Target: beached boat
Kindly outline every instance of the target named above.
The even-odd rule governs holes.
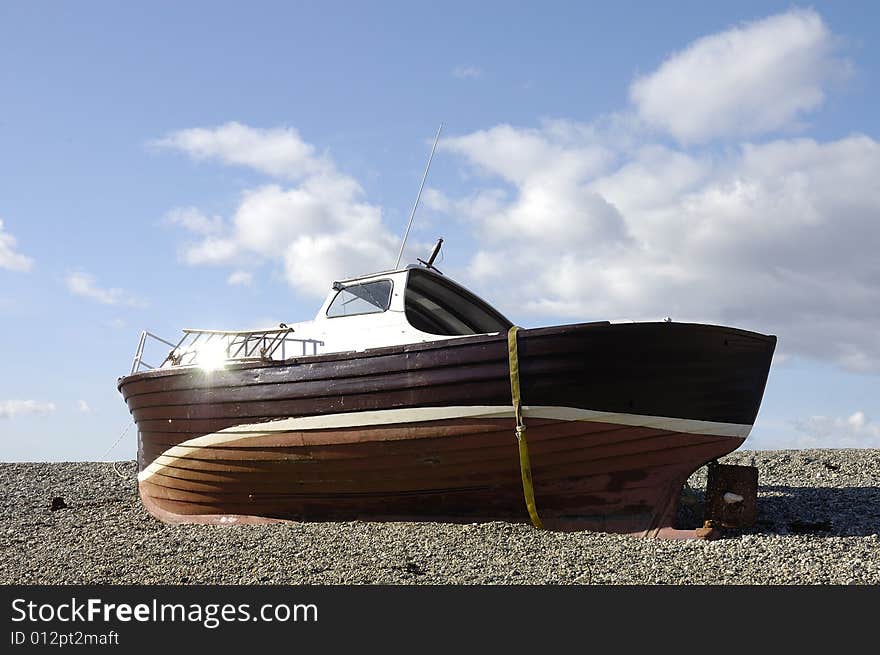
[[[152,335],[144,332],[130,373],[117,382],[138,427],[139,491],[146,508],[162,521],[210,523],[347,520],[531,521],[550,529],[585,529],[656,536],[695,536],[706,532],[676,531],[673,524],[682,486],[693,470],[740,447],[756,419],[777,338],[733,328],[672,322],[620,323],[596,322],[519,330],[495,308],[430,266],[421,265],[336,282],[314,320],[266,330],[239,332],[186,330],[161,364],[149,370],[142,358]],[[724,498],[740,498],[732,487]]]

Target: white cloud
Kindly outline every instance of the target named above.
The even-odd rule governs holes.
[[[452,72],[453,76],[460,79],[476,79],[482,76],[482,71],[480,68],[470,65],[456,66]]]
[[[68,275],[65,282],[68,289],[72,294],[88,298],[107,305],[124,305],[136,307],[142,307],[145,303],[141,300],[132,296],[122,289],[118,288],[103,288],[98,285],[95,277],[84,272],[75,272]]]
[[[297,180],[307,176],[320,176],[334,173],[332,162],[326,157],[317,155],[313,146],[303,141],[295,128],[260,129],[230,122],[216,128],[197,128],[180,130],[152,143],[155,147],[179,150],[198,160],[215,159],[227,164],[246,166],[275,177]]]
[[[628,236],[618,211],[584,183],[606,168],[611,155],[608,149],[576,131],[561,131],[557,123],[545,125],[542,130],[520,129],[505,125],[459,137],[446,138],[442,143],[442,149],[463,155],[488,175],[498,177],[516,188],[516,196],[511,200],[506,188],[493,188],[481,190],[466,202],[456,205],[478,226],[484,238],[500,241],[537,238],[564,244],[576,239],[584,239],[614,242],[626,241]],[[434,197],[432,207],[438,209],[443,205]]]
[[[247,271],[237,270],[230,274],[227,279],[227,284],[234,286],[249,286],[253,281],[253,274]]]
[[[93,410],[85,400],[79,399],[76,404],[77,411],[81,413],[91,413]]]
[[[631,112],[623,111],[586,123],[563,119],[545,121],[534,127],[503,125],[442,139],[440,149],[458,156],[467,164],[466,192],[454,194],[427,189],[424,207],[459,219],[480,244],[464,271],[464,282],[488,289],[502,309],[545,321],[614,319],[698,321],[730,325],[779,335],[781,354],[833,360],[849,370],[880,371],[880,349],[875,326],[880,324],[880,194],[880,142],[859,133],[825,143],[807,137],[745,142],[716,151],[660,143]],[[246,191],[230,220],[183,251],[186,262],[222,264],[241,270],[262,259],[280,262],[292,287],[323,296],[329,280],[376,269],[391,261],[397,244],[384,225],[381,209],[365,201],[363,189],[292,130],[261,130],[230,123],[215,129],[186,130],[163,139],[163,143],[202,158],[246,165],[295,184],[266,184]],[[636,82],[639,109],[654,107],[655,82],[668,75],[700,72],[700,62],[717,64],[718,83],[703,94],[699,75],[681,92],[673,84],[669,97],[680,103],[695,93],[690,128],[662,113],[665,127],[686,141],[753,131],[736,122],[748,113],[763,130],[779,128],[813,106],[803,99],[775,112],[761,104],[762,92],[805,99],[843,65],[831,58],[834,38],[816,12],[797,10],[702,39],[670,59],[653,75]],[[296,156],[282,156],[278,143],[295,145]],[[743,46],[757,48],[753,55],[738,57]],[[813,77],[801,68],[801,60],[809,61]]]
[[[800,435],[797,441],[797,448],[823,448],[832,442],[836,448],[880,448],[880,424],[872,422],[862,411],[858,411],[845,418],[822,416],[813,416],[806,419],[793,421],[793,425]]]
[[[448,212],[451,208],[450,200],[441,190],[430,187],[426,187],[423,192],[421,199],[421,205],[428,210],[434,210],[442,212]]]
[[[32,269],[34,263],[33,259],[17,252],[16,251],[17,240],[10,234],[4,231],[3,220],[0,218],[0,268],[4,268],[12,271],[26,272]]]
[[[665,317],[728,324],[778,334],[786,352],[835,360],[850,370],[880,370],[880,350],[875,327],[880,321],[880,230],[880,143],[860,134],[824,144],[807,138],[749,144],[713,157],[649,143],[609,153],[608,142],[588,126],[563,128],[556,122],[537,129],[502,126],[443,141],[443,149],[457,153],[485,176],[465,197],[433,199],[434,210],[464,216],[482,244],[466,274],[476,285],[491,286],[504,308],[543,317],[562,317],[578,320],[614,319],[655,320]]]
[[[184,248],[182,255],[183,261],[190,265],[221,265],[233,263],[239,258],[240,252],[239,246],[234,239],[226,237],[211,237],[194,244],[187,244]]]
[[[218,233],[223,230],[224,224],[222,217],[216,215],[209,217],[194,207],[173,208],[165,216],[165,223],[179,225],[194,233],[202,235],[210,235]]]
[[[294,186],[267,184],[245,191],[231,219],[227,221],[204,221],[199,210],[174,210],[171,214],[188,217],[175,221],[202,239],[185,245],[182,254],[183,261],[191,265],[245,266],[256,258],[280,262],[290,285],[307,294],[323,296],[334,279],[379,270],[390,265],[397,240],[383,223],[381,208],[365,201],[363,189],[355,179],[338,171],[329,157],[317,155],[314,147],[304,142],[294,129],[259,129],[231,123],[213,129],[192,129],[174,133],[158,142],[164,146],[179,149],[198,159],[214,158],[224,163],[246,165],[273,177],[296,182]],[[231,274],[228,281],[232,284],[245,282],[240,270]]]
[[[485,172],[502,178],[508,182],[521,185],[534,178],[536,170],[553,169],[554,173],[571,179],[593,174],[600,171],[611,153],[594,138],[591,132],[577,129],[579,125],[574,123],[557,121],[545,123],[541,129],[518,128],[504,124],[463,136],[446,138],[441,141],[441,148],[459,154],[464,154]]]
[[[654,72],[636,79],[630,89],[630,97],[639,116],[648,124],[667,131],[682,142],[701,142],[723,136],[748,136],[788,127],[802,115],[820,106],[825,98],[825,87],[829,80],[845,75],[849,69],[849,63],[834,56],[834,38],[822,19],[814,10],[793,10],[698,39],[683,50],[672,55]]]
[[[34,415],[44,415],[54,413],[56,409],[54,403],[31,400],[5,400],[0,402],[0,419],[5,418],[11,419],[19,416]]]

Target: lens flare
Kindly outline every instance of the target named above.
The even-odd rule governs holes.
[[[216,371],[224,368],[227,358],[226,346],[223,342],[210,342],[202,344],[198,348],[196,358],[196,364],[206,372]]]

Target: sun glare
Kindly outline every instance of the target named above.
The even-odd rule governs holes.
[[[226,347],[224,343],[220,342],[211,342],[200,345],[196,358],[196,364],[206,372],[216,371],[224,368],[227,358]]]

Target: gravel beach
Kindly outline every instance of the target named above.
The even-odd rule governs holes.
[[[659,541],[597,533],[557,533],[537,531],[528,525],[498,523],[457,525],[434,523],[298,523],[258,526],[166,526],[146,513],[137,497],[134,461],[114,465],[102,463],[0,463],[0,584],[652,584],[879,584],[880,572],[880,450],[801,450],[797,451],[739,451],[720,461],[760,467],[757,525],[747,530],[729,531],[718,541]],[[692,475],[679,518],[680,528],[700,524],[706,468]],[[51,509],[55,497],[63,498],[63,507]]]

